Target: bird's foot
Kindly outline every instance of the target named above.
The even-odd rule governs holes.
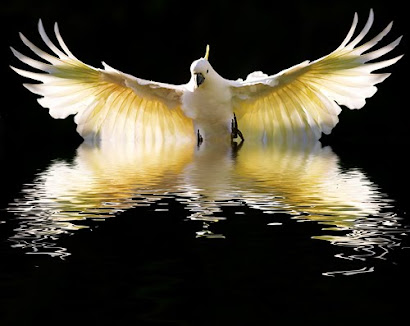
[[[234,112],[234,116],[232,120],[231,121],[231,140],[233,143],[235,139],[239,136],[241,140],[241,143],[245,140],[241,131],[239,130],[237,120],[235,113]]]
[[[197,146],[199,147],[202,143],[203,142],[203,138],[200,133],[198,128],[197,133]]]
[[[238,143],[234,141],[231,142],[232,151],[233,159],[234,157],[235,159],[238,154],[244,143],[244,141],[242,141]]]

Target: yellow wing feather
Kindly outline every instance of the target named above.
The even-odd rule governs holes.
[[[374,95],[377,89],[374,85],[386,79],[391,74],[385,73],[372,74],[373,71],[392,65],[403,56],[398,56],[392,59],[377,62],[367,63],[391,51],[399,44],[401,37],[386,46],[374,51],[363,54],[377,44],[391,29],[391,23],[380,33],[363,45],[355,47],[366,35],[372,25],[374,18],[372,9],[366,24],[358,36],[349,43],[357,26],[358,19],[356,13],[352,25],[346,38],[338,48],[330,54],[310,63],[306,61],[272,76],[265,75],[260,72],[250,74],[245,82],[234,82],[232,86],[233,106],[241,130],[247,139],[252,138],[268,141],[273,140],[281,142],[304,141],[318,140],[322,133],[329,134],[338,121],[338,116],[341,111],[340,104],[352,109],[360,109],[366,104],[366,99]],[[263,76],[255,79],[254,75]]]
[[[21,61],[34,68],[42,71],[41,73],[28,71],[12,67],[19,75],[41,82],[41,84],[23,84],[32,92],[43,97],[38,100],[43,107],[48,108],[51,116],[55,118],[66,118],[69,114],[74,114],[78,132],[85,140],[103,140],[118,139],[126,141],[139,141],[143,142],[158,141],[171,141],[190,140],[194,137],[192,120],[186,117],[182,111],[180,98],[182,91],[180,86],[150,82],[123,73],[104,64],[105,70],[95,68],[85,64],[73,56],[63,41],[56,23],[55,28],[56,38],[63,51],[56,47],[48,37],[40,19],[38,28],[44,42],[57,57],[42,51],[21,34],[19,34],[24,44],[47,63],[32,59],[11,48],[14,54]]]

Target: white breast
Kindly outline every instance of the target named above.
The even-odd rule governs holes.
[[[199,131],[201,135],[204,139],[217,138],[225,138],[230,135],[231,130],[230,128],[233,115],[231,100],[231,94],[229,86],[225,85],[208,85],[205,87],[192,88],[194,90],[185,92],[182,98],[183,105],[182,109],[188,117],[192,118],[194,122],[195,132]]]

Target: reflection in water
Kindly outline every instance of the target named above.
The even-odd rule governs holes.
[[[329,147],[322,148],[319,142],[310,145],[289,146],[246,143],[237,151],[224,144],[203,145],[199,148],[194,145],[122,145],[105,143],[95,146],[84,143],[78,149],[73,162],[55,161],[44,171],[38,174],[33,183],[24,185],[20,197],[10,204],[8,210],[16,214],[19,224],[12,239],[15,246],[31,249],[31,253],[45,253],[62,257],[69,254],[66,249],[58,247],[58,236],[86,227],[81,221],[85,219],[104,219],[136,206],[149,206],[165,198],[170,198],[180,202],[189,212],[191,220],[203,220],[203,229],[197,232],[197,237],[225,237],[211,231],[213,223],[226,219],[221,215],[223,206],[233,206],[236,214],[242,214],[245,206],[273,215],[268,227],[281,224],[276,213],[284,213],[294,219],[302,221],[312,220],[324,224],[323,233],[312,238],[328,241],[335,245],[354,248],[354,254],[339,254],[338,258],[365,260],[369,257],[383,258],[391,247],[398,246],[400,234],[407,231],[400,223],[400,219],[393,213],[392,204],[359,169],[340,169],[338,158]],[[345,275],[372,271],[372,266],[354,271],[342,271]],[[168,211],[168,206],[157,204],[157,211]]]

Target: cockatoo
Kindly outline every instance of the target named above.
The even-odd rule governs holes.
[[[209,45],[204,57],[194,61],[190,66],[191,78],[187,84],[175,85],[141,79],[115,69],[103,62],[104,69],[95,68],[82,62],[73,55],[64,42],[55,23],[54,30],[60,49],[48,37],[40,19],[38,27],[42,40],[55,55],[51,55],[38,48],[20,33],[21,41],[45,62],[32,59],[11,48],[14,55],[24,63],[42,72],[34,72],[11,67],[16,72],[22,76],[41,82],[37,84],[22,84],[30,91],[41,96],[39,104],[48,109],[52,118],[65,118],[74,113],[78,133],[86,140],[105,140],[138,142],[195,140],[208,142],[232,139],[236,137],[269,141],[319,140],[322,133],[329,134],[338,121],[338,116],[341,111],[340,104],[352,109],[361,109],[365,104],[366,98],[373,96],[377,90],[374,85],[385,80],[390,73],[371,73],[396,63],[402,56],[382,61],[374,61],[392,50],[399,44],[401,37],[386,46],[369,52],[391,29],[392,22],[379,34],[364,44],[357,46],[367,34],[374,20],[374,15],[372,9],[362,31],[352,40],[358,21],[358,16],[356,12],[352,24],[346,37],[337,49],[325,56],[312,62],[306,61],[270,76],[259,71],[249,74],[245,80],[228,80],[219,75],[209,62]]]

